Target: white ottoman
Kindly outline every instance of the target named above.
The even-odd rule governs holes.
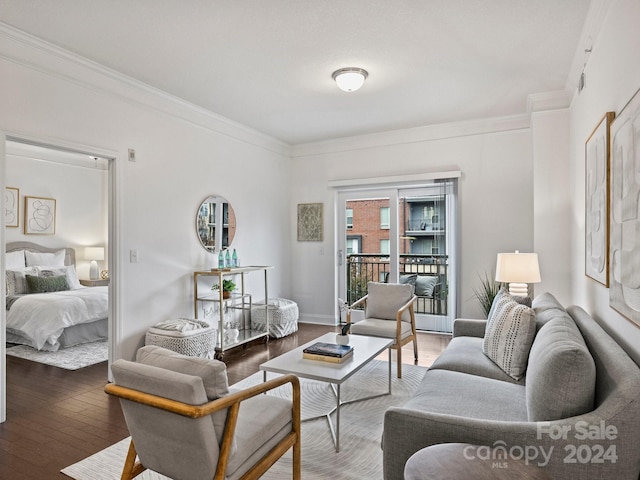
[[[176,352],[185,355],[199,357],[213,358],[215,346],[217,330],[208,323],[203,321],[191,319],[180,318],[161,322],[147,330],[145,338],[145,345],[156,345]]]
[[[298,330],[298,318],[299,312],[297,304],[291,300],[280,298],[271,298],[268,304],[269,336],[275,338],[280,338],[292,334]],[[264,306],[253,306],[251,313],[251,324],[253,330],[266,331],[266,314]]]

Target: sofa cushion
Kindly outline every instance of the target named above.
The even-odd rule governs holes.
[[[582,414],[591,411],[594,406],[596,375],[595,363],[574,321],[561,315],[547,322],[537,334],[531,349],[527,374],[527,408],[529,421],[550,421]]]
[[[434,275],[424,275],[422,276],[418,276],[416,280],[416,285],[415,294],[419,296],[423,296],[432,297],[434,293],[434,289],[438,281],[438,277]]]
[[[531,308],[513,301],[511,301],[497,307],[488,323],[483,344],[483,352],[511,377],[516,380],[520,380],[523,376],[527,367],[527,361],[535,333],[535,313]]]
[[[428,370],[413,397],[402,408],[484,420],[511,421],[527,421],[527,416],[524,386],[468,374],[444,370]]]
[[[519,380],[514,379],[508,375],[482,352],[483,338],[476,337],[460,336],[452,339],[446,348],[433,363],[430,369],[437,369],[455,371],[513,383],[517,383],[524,384],[524,377]]]
[[[537,331],[550,320],[559,316],[563,316],[570,320],[570,317],[564,308],[551,293],[547,292],[537,296],[533,299],[532,306],[536,315],[536,325]]]

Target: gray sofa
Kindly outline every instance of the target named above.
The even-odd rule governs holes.
[[[416,393],[404,406],[391,408],[385,413],[383,439],[384,479],[402,480],[405,463],[412,454],[429,445],[454,442],[460,442],[493,447],[490,454],[499,462],[523,456],[526,461],[541,466],[553,479],[639,479],[640,469],[640,368],[604,330],[581,307],[573,306],[565,310],[550,293],[534,298],[536,329],[524,379],[514,380],[481,352],[486,320],[459,319],[455,321],[452,341],[426,374]]]

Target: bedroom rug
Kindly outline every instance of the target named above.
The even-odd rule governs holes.
[[[5,354],[69,370],[75,370],[98,363],[105,362],[108,358],[108,341],[99,341],[90,343],[82,344],[60,350],[56,352],[39,351],[29,346],[21,345],[8,348]]]
[[[392,395],[350,404],[341,408],[340,452],[336,454],[326,420],[320,419],[302,423],[302,477],[308,480],[345,480],[382,479],[382,451],[380,446],[384,414],[387,408],[405,403],[415,391],[426,372],[426,368],[405,364],[403,368],[403,378],[398,380],[395,375],[395,364],[392,375]],[[63,469],[62,473],[76,480],[119,480],[129,443],[128,438],[77,463]],[[388,362],[374,360],[361,371],[343,384],[341,391],[344,400],[369,395],[386,391]],[[302,419],[329,411],[335,404],[335,398],[328,384],[301,378],[302,396]],[[278,480],[291,477],[291,450],[261,478],[269,480]],[[262,371],[238,383],[234,387],[244,388],[262,382]],[[167,480],[164,476],[147,470],[135,480]],[[286,388],[281,388],[271,393],[283,397],[290,396]],[[271,373],[268,378],[275,378]]]

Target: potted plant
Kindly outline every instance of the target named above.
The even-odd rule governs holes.
[[[336,335],[336,343],[340,345],[348,345],[351,323],[345,323],[341,328],[341,332]],[[338,300],[340,315],[342,318],[342,312],[348,311],[349,308],[347,304],[343,299],[339,298]]]
[[[222,282],[223,298],[227,299],[231,297],[231,292],[236,289],[236,284],[231,280],[224,279]],[[219,290],[220,286],[219,284],[215,284],[212,286],[212,290]]]
[[[484,278],[479,275],[480,283],[480,287],[473,289],[474,295],[476,299],[479,303],[486,317],[488,317],[494,299],[501,287],[501,283],[493,281],[485,271]]]

